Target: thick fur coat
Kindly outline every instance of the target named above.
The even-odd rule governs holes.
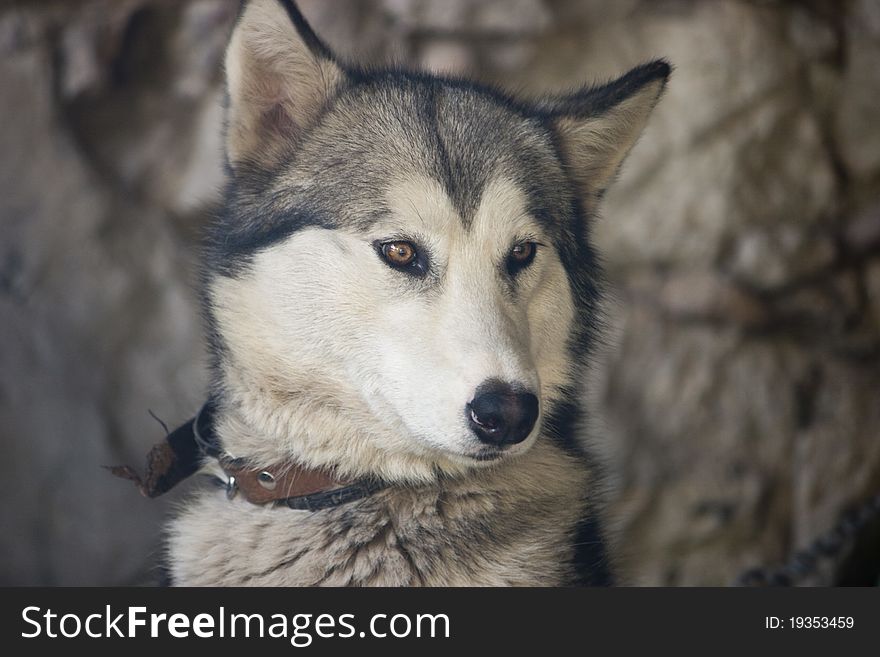
[[[299,511],[227,499],[221,487],[205,486],[186,501],[168,529],[168,565],[173,583],[188,585],[526,585],[608,584],[611,580],[603,539],[597,469],[584,440],[583,382],[598,324],[600,269],[588,236],[599,201],[640,133],[665,84],[670,67],[662,60],[643,65],[612,82],[556,97],[528,101],[467,81],[398,70],[369,70],[341,62],[313,32],[289,0],[252,0],[243,7],[226,55],[228,181],[223,209],[205,244],[204,305],[213,357],[211,395],[218,409],[216,431],[225,452],[258,468],[282,462],[385,482],[385,488],[369,497],[321,511]],[[476,405],[488,384],[523,429],[517,434]],[[210,459],[204,471],[224,476]],[[536,409],[525,421],[524,398]]]

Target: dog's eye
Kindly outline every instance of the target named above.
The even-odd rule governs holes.
[[[395,240],[386,242],[374,243],[379,254],[386,263],[393,268],[401,270],[413,275],[420,276],[425,273],[425,262],[419,251],[413,243],[402,240]]]
[[[510,257],[517,262],[525,262],[533,258],[535,251],[535,243],[531,242],[524,242],[513,247],[510,254]]]
[[[417,253],[414,245],[408,242],[397,241],[395,242],[389,242],[382,245],[382,253],[384,258],[392,265],[398,267],[404,267],[414,262],[416,258]]]
[[[507,261],[507,270],[510,275],[514,275],[531,264],[534,259],[537,249],[537,244],[534,242],[526,241],[515,245],[509,253]]]

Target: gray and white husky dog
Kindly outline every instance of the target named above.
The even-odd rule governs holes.
[[[251,0],[240,12],[226,55],[228,181],[221,215],[210,231],[204,258],[204,303],[212,354],[213,431],[223,458],[204,458],[203,469],[226,481],[232,476],[223,463],[246,464],[268,491],[274,484],[272,472],[324,477],[332,484],[317,487],[322,504],[290,504],[290,495],[259,504],[208,485],[188,498],[168,528],[167,563],[172,583],[184,585],[531,585],[609,584],[612,580],[603,541],[595,461],[583,443],[582,383],[597,326],[600,269],[588,235],[598,202],[637,139],[665,85],[671,67],[661,59],[642,65],[609,83],[539,100],[523,100],[483,84],[396,69],[366,69],[339,60],[310,28],[291,0]],[[355,495],[332,495],[336,484],[355,488]]]

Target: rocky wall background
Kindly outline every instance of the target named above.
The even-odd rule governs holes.
[[[599,447],[608,459],[621,558],[630,583],[684,585],[727,584],[746,567],[780,563],[835,523],[840,513],[880,491],[880,3],[875,0],[443,0],[301,0],[303,11],[337,51],[373,62],[394,57],[435,69],[474,74],[534,94],[616,75],[645,59],[664,55],[677,67],[667,94],[609,197],[597,233],[615,296],[608,309],[608,348],[592,385]],[[104,463],[136,463],[163,432],[146,409],[173,424],[187,418],[201,402],[205,360],[194,294],[194,245],[220,184],[221,55],[238,3],[234,0],[0,0],[0,549],[0,582],[7,584],[127,584],[152,582],[160,521],[170,502],[148,502],[97,467]],[[876,524],[804,581],[813,584],[878,581],[880,530]]]

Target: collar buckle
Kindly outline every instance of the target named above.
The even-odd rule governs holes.
[[[225,488],[226,496],[229,501],[235,498],[237,494],[239,489],[235,476],[229,475]]]

